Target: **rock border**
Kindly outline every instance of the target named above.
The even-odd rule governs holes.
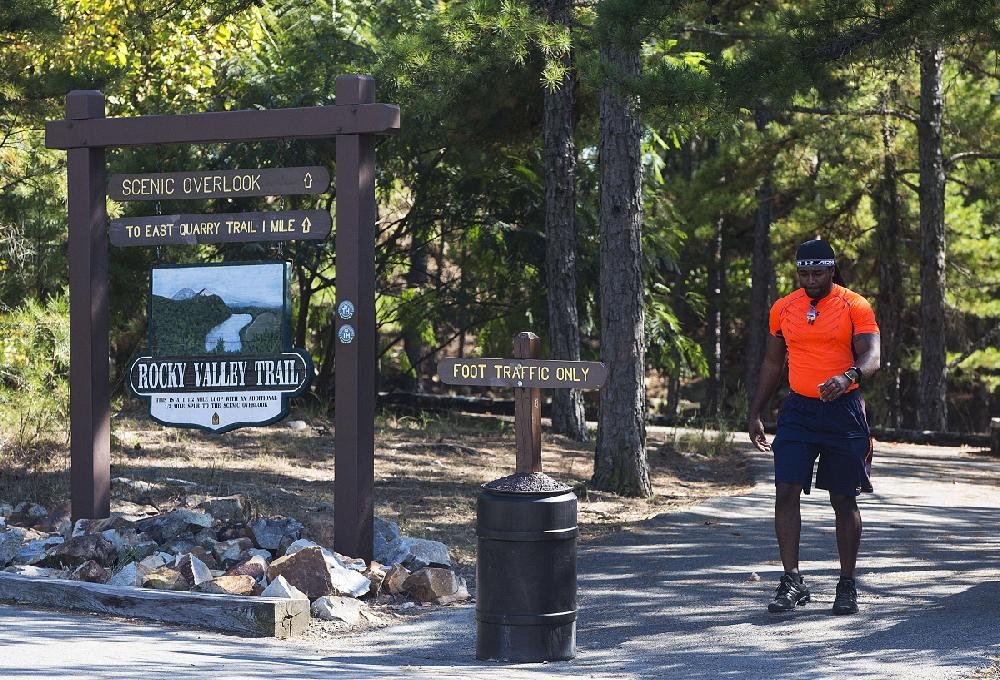
[[[232,633],[246,637],[272,637],[284,639],[303,633],[311,622],[310,601],[301,599],[251,597],[203,593],[166,591],[113,586],[61,579],[41,579],[0,572],[0,601],[114,615],[158,622],[179,624]]]

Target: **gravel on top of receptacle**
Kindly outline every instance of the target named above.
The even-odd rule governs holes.
[[[532,473],[516,473],[484,484],[483,488],[493,491],[509,493],[541,493],[565,491],[571,491],[570,487],[540,472]]]

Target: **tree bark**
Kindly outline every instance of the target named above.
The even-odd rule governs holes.
[[[756,391],[759,371],[763,361],[768,330],[768,317],[770,305],[771,283],[774,275],[771,254],[770,230],[773,218],[772,213],[773,207],[772,168],[769,162],[764,176],[756,193],[756,209],[754,225],[753,254],[752,258],[750,307],[747,334],[748,338],[744,380],[748,399],[752,399]],[[756,126],[759,133],[764,131],[770,119],[766,111],[758,110],[756,114]]]
[[[713,417],[718,415],[723,396],[722,307],[725,266],[723,260],[723,236],[724,218],[720,215],[715,220],[713,237],[710,247],[711,253],[708,270],[707,312],[706,355],[709,367],[705,415]]]
[[[901,335],[904,298],[902,287],[902,232],[896,170],[896,159],[893,149],[895,129],[887,115],[882,120],[883,162],[883,175],[875,194],[876,214],[876,238],[879,273],[879,290],[876,302],[880,330],[882,365],[880,376],[886,387],[886,426],[896,429],[902,427],[900,388],[902,339]]]
[[[641,236],[641,124],[634,106],[609,82],[600,91],[600,276],[601,356],[610,374],[601,392],[593,487],[629,496],[650,496],[652,491],[645,451],[645,422],[644,364],[645,354]],[[604,45],[600,52],[612,70],[624,77],[639,75],[639,48]]]
[[[920,117],[918,125],[921,250],[921,295],[920,316],[921,358],[918,426],[923,429],[947,430],[945,316],[945,227],[944,220],[945,178],[941,139],[943,99],[942,86],[942,68],[943,52],[938,44],[926,41],[919,49],[920,73]]]
[[[544,155],[546,191],[545,206],[546,261],[550,351],[553,359],[580,361],[580,340],[577,304],[575,192],[576,155],[573,133],[573,85],[572,56],[566,53],[561,59],[561,64],[569,69],[557,90],[544,89]],[[553,430],[577,441],[587,441],[587,434],[582,394],[580,390],[555,389],[552,396],[551,422]],[[571,19],[571,3],[567,0],[547,0],[549,21],[569,28]]]
[[[421,377],[425,348],[419,327],[414,327],[414,323],[406,322],[407,326],[404,330],[403,337],[403,347],[411,370],[404,375],[402,381],[404,389],[413,392],[420,392],[424,389]],[[405,279],[408,288],[415,288],[419,290],[425,286],[429,280],[428,267],[430,260],[427,244],[427,237],[423,230],[415,228],[411,236],[411,241],[409,251],[409,266]],[[433,357],[430,362],[434,364]]]

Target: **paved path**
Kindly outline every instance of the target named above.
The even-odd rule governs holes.
[[[859,578],[862,612],[850,618],[829,615],[837,571],[832,512],[823,493],[809,496],[803,506],[803,568],[814,596],[812,604],[789,615],[770,615],[764,609],[780,573],[771,527],[771,481],[766,477],[746,496],[714,500],[687,512],[665,514],[628,533],[616,534],[581,548],[578,658],[570,662],[507,667],[474,661],[474,608],[448,608],[410,623],[337,640],[317,650],[316,643],[248,640],[150,625],[127,624],[94,617],[0,607],[0,678],[19,678],[329,678],[331,673],[350,678],[430,677],[495,678],[587,677],[602,678],[904,678],[908,680],[966,678],[1000,652],[1000,461],[960,453],[958,449],[887,445],[876,448],[876,494],[863,500],[864,533]]]

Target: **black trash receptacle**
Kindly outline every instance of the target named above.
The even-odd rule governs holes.
[[[577,499],[570,488],[541,473],[521,473],[485,484],[477,502],[477,659],[497,659],[524,662],[571,659],[575,656],[576,590]]]

